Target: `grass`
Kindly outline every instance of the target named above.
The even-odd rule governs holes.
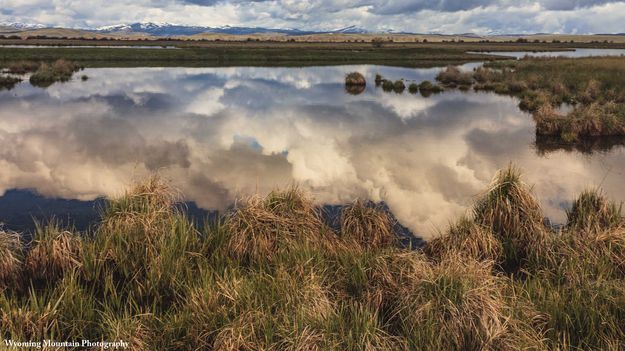
[[[495,93],[519,97],[521,109],[531,112],[536,122],[536,135],[557,137],[565,144],[583,143],[585,139],[592,137],[625,136],[625,90],[621,83],[625,77],[625,59],[620,57],[566,58],[531,58],[527,57],[521,60],[496,62],[491,62],[473,72],[461,72],[456,68],[450,67],[439,73],[437,79],[444,85],[450,87],[463,87],[472,86],[476,90],[494,91]],[[572,107],[569,113],[561,113],[556,109],[563,104],[568,104]]]
[[[432,82],[428,81],[424,81],[419,84],[419,92],[420,92],[422,96],[427,97],[431,96],[433,94],[440,93],[444,91],[444,88],[437,84],[433,84]]]
[[[34,86],[43,87],[47,87],[57,82],[65,82],[70,80],[75,72],[79,71],[81,67],[74,63],[63,59],[60,59],[51,64],[43,62],[38,68],[30,77],[30,83]]]
[[[361,73],[357,72],[351,72],[345,76],[345,91],[353,95],[358,95],[365,91],[366,87],[366,79]]]
[[[625,284],[625,224],[619,205],[612,203],[597,190],[587,191],[573,202],[567,225],[558,230],[544,226],[541,208],[516,168],[510,166],[497,174],[489,188],[475,200],[474,208],[418,251],[400,247],[388,213],[373,204],[357,201],[343,208],[336,227],[326,224],[312,198],[296,187],[242,200],[221,219],[196,227],[178,204],[179,194],[157,176],[138,184],[103,207],[100,221],[88,234],[78,235],[53,223],[40,224],[32,243],[23,243],[18,234],[0,231],[0,333],[2,337],[29,341],[52,337],[56,340],[122,340],[139,350],[271,350],[621,350],[625,341]]]
[[[402,94],[406,87],[403,81],[404,80],[398,80],[393,83],[393,90],[395,93]]]

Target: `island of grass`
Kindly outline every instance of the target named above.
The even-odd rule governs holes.
[[[531,112],[536,122],[536,134],[542,136],[556,136],[566,142],[576,142],[583,138],[603,136],[625,136],[625,58],[617,57],[595,57],[591,58],[529,58],[513,61],[491,62],[473,72],[462,72],[452,66],[439,74],[438,79],[447,86],[454,87],[472,84],[475,90],[485,90],[507,95],[517,96],[520,100],[520,107],[524,110]],[[571,107],[569,113],[559,112],[558,107],[565,103]]]
[[[297,189],[273,192],[265,197],[253,197],[241,202],[219,221],[200,227],[191,222],[169,187],[158,178],[149,179],[117,199],[109,201],[96,228],[82,235],[54,224],[40,225],[32,241],[26,245],[19,234],[0,230],[0,337],[15,340],[124,340],[132,350],[522,350],[620,350],[625,343],[625,221],[618,205],[610,202],[596,190],[584,192],[572,204],[566,225],[558,229],[546,225],[540,205],[512,166],[498,173],[488,190],[477,199],[470,213],[420,249],[399,246],[388,212],[358,201],[342,209],[338,228],[328,226],[309,197]]]

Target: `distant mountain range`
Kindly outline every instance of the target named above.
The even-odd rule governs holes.
[[[208,26],[191,26],[178,24],[145,22],[141,23],[122,24],[106,26],[94,28],[73,28],[73,30],[79,30],[96,34],[123,34],[127,35],[136,34],[140,34],[158,37],[189,36],[205,33],[240,35],[265,34],[298,35],[325,34],[411,34],[453,36],[472,38],[507,36],[525,37],[536,35],[548,35],[547,33],[525,34],[509,34],[497,32],[490,33],[486,35],[480,35],[473,33],[452,34],[432,33],[423,33],[401,32],[390,30],[381,32],[377,31],[371,31],[355,26],[350,26],[334,30],[322,31],[303,30],[290,28],[274,28],[254,27],[232,26],[212,27]],[[15,32],[45,29],[61,29],[40,24],[35,24],[15,22],[0,23],[0,32]],[[599,35],[621,36],[625,35],[623,32],[616,34],[601,34]]]
[[[211,33],[241,35],[261,34],[265,33],[289,35],[330,34],[366,34],[371,32],[355,26],[351,26],[335,30],[325,31],[310,31],[295,29],[286,29],[255,27],[224,26],[222,27],[192,26],[164,23],[149,23],[137,23],[106,26],[95,28],[76,28],[85,31],[102,34],[124,34],[139,33],[154,36],[164,37],[171,36],[187,36],[205,33]],[[0,27],[15,29],[17,31],[50,28],[44,25],[21,23],[0,23]]]

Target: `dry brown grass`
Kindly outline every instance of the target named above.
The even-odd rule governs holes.
[[[625,223],[621,211],[622,205],[611,202],[603,195],[599,189],[592,189],[583,192],[573,203],[572,208],[567,213],[567,225],[571,228],[578,230],[589,231],[599,231],[617,227]]]
[[[0,291],[5,287],[18,283],[20,279],[22,271],[23,255],[23,248],[19,234],[9,231],[0,230]]]
[[[361,246],[366,248],[375,249],[397,245],[397,237],[394,232],[393,227],[393,223],[387,211],[380,207],[365,203],[361,201],[355,201],[354,203],[344,208],[341,214],[341,236],[344,240],[356,242]]]
[[[444,70],[437,75],[436,79],[444,85],[452,87],[457,86],[471,86],[473,83],[473,72],[462,72],[458,67],[454,66],[449,66]]]
[[[475,223],[468,218],[463,217],[455,224],[451,226],[447,233],[427,242],[424,250],[429,256],[439,260],[446,260],[448,255],[453,254],[459,254],[477,260],[490,260],[496,262],[501,262],[503,255],[503,247],[501,242],[486,228]]]
[[[59,229],[57,225],[52,223],[44,227],[39,227],[32,245],[33,245],[26,258],[25,263],[25,268],[28,275],[35,280],[49,280],[53,281],[62,277],[64,273],[81,266],[82,254],[82,243],[79,237],[75,234],[69,231]]]
[[[299,240],[311,242],[326,242],[330,240],[329,229],[323,224],[319,211],[314,205],[311,199],[298,188],[293,187],[285,191],[274,191],[265,198],[254,196],[247,199],[228,215],[225,221],[225,226],[230,234],[228,241],[228,250],[232,257],[243,260],[256,260],[263,259],[272,260],[277,251],[287,248],[292,240]]]
[[[410,349],[481,350],[496,350],[543,349],[540,334],[513,316],[504,292],[505,279],[492,274],[493,261],[477,261],[462,255],[449,254],[446,260],[432,264],[423,256],[416,254],[406,254],[389,256],[378,261],[372,270],[372,285],[368,294],[369,302],[384,312],[385,321],[393,330],[397,330],[408,339]]]
[[[357,72],[352,72],[348,74],[347,74],[345,78],[345,85],[348,86],[366,86],[366,80],[364,76],[361,73]]]
[[[508,268],[513,269],[531,256],[541,256],[549,239],[548,231],[544,224],[544,218],[540,205],[532,193],[531,188],[521,180],[520,171],[510,164],[506,169],[499,171],[493,180],[487,192],[479,198],[473,208],[475,222],[489,230],[502,242]]]

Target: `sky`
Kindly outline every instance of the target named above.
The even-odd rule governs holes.
[[[239,26],[277,28],[295,28],[305,30],[332,30],[351,26],[355,26],[372,31],[402,31],[418,33],[450,33],[504,34],[555,33],[582,34],[613,33],[625,33],[625,1],[597,0],[316,0],[151,0],[0,0],[0,22],[17,22],[76,28],[91,28],[110,25],[140,22],[163,22],[187,25],[216,26]]]

